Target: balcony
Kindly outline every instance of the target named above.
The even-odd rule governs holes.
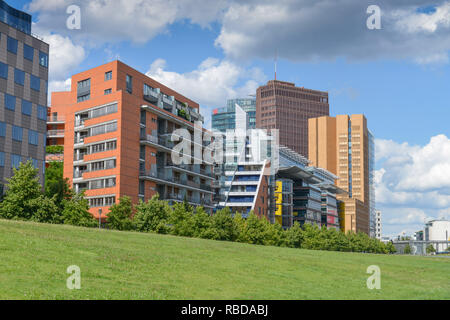
[[[63,138],[64,136],[64,130],[60,129],[62,130],[48,130],[47,133],[47,137],[50,138]]]
[[[159,93],[155,91],[151,90],[147,90],[144,92],[144,96],[143,96],[145,100],[155,104],[158,102],[159,97]]]
[[[173,107],[174,101],[175,100],[171,100],[173,99],[167,96],[163,95],[162,97],[162,101],[164,105],[165,104],[171,107]]]
[[[140,179],[148,179],[152,180],[155,179],[171,184],[177,185],[178,187],[182,187],[193,190],[204,192],[212,193],[210,186],[203,184],[196,183],[192,181],[188,181],[187,179],[180,179],[182,178],[167,175],[164,171],[160,170],[146,171],[140,169]]]
[[[63,116],[56,116],[52,115],[47,117],[47,124],[64,124],[65,122],[65,117]]]

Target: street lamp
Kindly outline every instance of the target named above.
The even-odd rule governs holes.
[[[101,220],[102,208],[100,208],[98,209],[99,219],[99,231],[101,228]]]

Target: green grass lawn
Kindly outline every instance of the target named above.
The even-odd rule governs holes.
[[[261,246],[150,234],[89,229],[75,227],[0,220],[0,299],[450,299],[450,258],[431,259],[411,256],[381,255],[317,251]],[[378,265],[381,270],[381,290],[368,290],[366,284],[367,277],[366,270],[369,265]],[[67,268],[71,265],[78,265],[81,269],[81,290],[66,289]]]

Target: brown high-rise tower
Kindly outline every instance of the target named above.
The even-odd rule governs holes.
[[[294,83],[286,82],[275,80],[271,80],[265,85],[258,88],[256,98],[256,124],[257,128],[268,129],[279,129],[279,143],[297,152],[306,157],[308,156],[308,119],[311,118],[329,115],[328,93],[326,92],[307,89],[302,87],[296,87]]]

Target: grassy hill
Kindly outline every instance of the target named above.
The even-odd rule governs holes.
[[[0,299],[398,299],[450,299],[450,259],[317,251],[261,246],[150,234],[89,229],[75,227],[0,220]],[[78,265],[81,269],[81,290],[70,290],[66,289],[67,269],[68,265]],[[366,286],[368,265],[378,265],[381,269],[381,290],[369,290]]]

